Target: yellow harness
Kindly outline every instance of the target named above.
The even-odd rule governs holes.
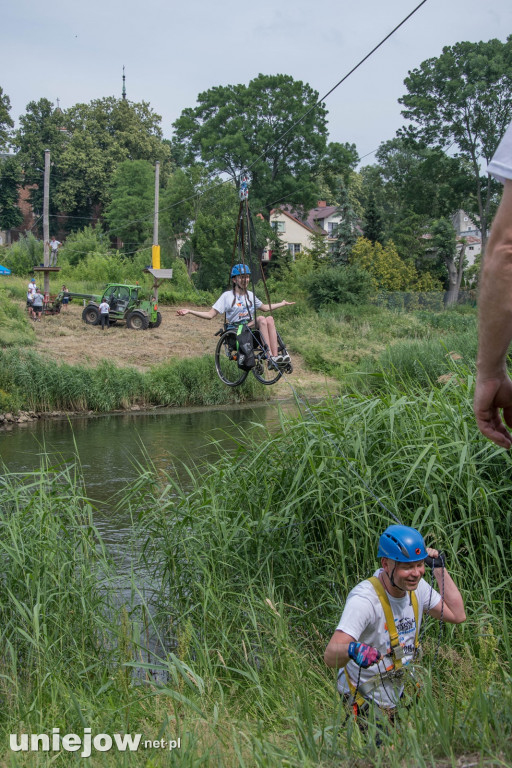
[[[382,677],[388,674],[394,675],[402,670],[402,659],[404,655],[404,650],[400,644],[392,609],[385,589],[380,580],[376,577],[372,577],[368,579],[374,588],[380,601],[385,617],[387,630],[390,638],[391,654],[394,663],[386,669],[386,673],[378,673],[356,689],[356,687],[350,678],[345,666],[345,674],[347,682],[355,703],[360,707],[365,703],[364,695],[368,695],[380,682]],[[414,644],[416,653],[419,645],[418,620],[419,616],[417,596],[413,590],[410,595],[415,621],[415,637]]]

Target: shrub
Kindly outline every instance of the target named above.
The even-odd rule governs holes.
[[[309,275],[304,279],[304,283],[310,304],[317,310],[329,304],[349,304],[364,303],[371,291],[370,277],[366,271],[353,265],[319,270]]]
[[[98,254],[107,255],[109,251],[109,239],[103,232],[99,225],[94,228],[92,226],[88,226],[76,232],[71,233],[67,238],[65,243],[59,252],[59,259],[63,259],[74,267],[91,254]]]
[[[4,249],[2,257],[4,266],[8,267],[14,275],[25,276],[32,272],[33,267],[43,262],[44,246],[43,242],[36,239],[30,231],[27,235],[22,235],[19,240],[8,247]]]

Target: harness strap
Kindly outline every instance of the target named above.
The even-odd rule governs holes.
[[[370,577],[368,580],[374,588],[380,601],[384,614],[386,622],[386,627],[390,637],[391,652],[391,656],[393,660],[393,667],[388,668],[382,676],[379,672],[372,677],[361,686],[356,687],[348,675],[347,668],[344,669],[345,675],[349,689],[355,702],[359,707],[366,702],[364,696],[369,694],[381,682],[381,678],[392,671],[395,672],[402,670],[402,660],[404,653],[402,646],[400,645],[399,638],[391,606],[385,588],[377,577]],[[416,652],[419,646],[418,622],[419,616],[418,601],[414,590],[410,595],[415,621],[415,637],[414,644]]]
[[[385,617],[388,632],[390,637],[391,653],[393,659],[395,671],[402,667],[402,660],[404,653],[402,646],[400,645],[399,638],[391,606],[385,589],[380,580],[376,577],[372,577],[368,579],[374,588],[380,601]],[[419,643],[418,625],[419,613],[417,596],[414,591],[409,592],[415,620],[415,638],[414,642],[415,650],[417,650]]]

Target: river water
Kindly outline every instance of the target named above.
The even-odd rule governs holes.
[[[188,479],[186,468],[215,459],[220,445],[226,449],[234,449],[242,431],[263,432],[258,425],[264,425],[271,430],[278,427],[281,412],[295,415],[297,411],[294,402],[237,408],[189,409],[170,409],[65,419],[43,420],[0,430],[0,456],[4,465],[12,472],[21,473],[40,469],[42,456],[47,455],[51,464],[70,463],[78,457],[82,470],[87,495],[95,504],[95,523],[105,543],[121,571],[128,571],[132,560],[126,544],[131,540],[131,521],[128,511],[117,505],[118,494],[139,476],[137,465],[147,466],[148,456],[157,468],[186,483]]]

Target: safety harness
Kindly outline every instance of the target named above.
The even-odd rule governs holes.
[[[400,678],[404,673],[402,659],[404,655],[404,650],[400,643],[392,610],[385,588],[377,577],[372,577],[368,579],[374,588],[380,601],[383,610],[390,639],[391,653],[389,654],[394,661],[384,672],[380,671],[362,685],[354,685],[348,674],[346,667],[344,671],[348,686],[353,698],[354,711],[357,715],[357,709],[364,705],[371,692],[381,684],[386,678]],[[413,590],[410,595],[415,621],[415,626],[414,655],[416,656],[419,646],[418,622],[419,617],[418,602],[416,594]]]

